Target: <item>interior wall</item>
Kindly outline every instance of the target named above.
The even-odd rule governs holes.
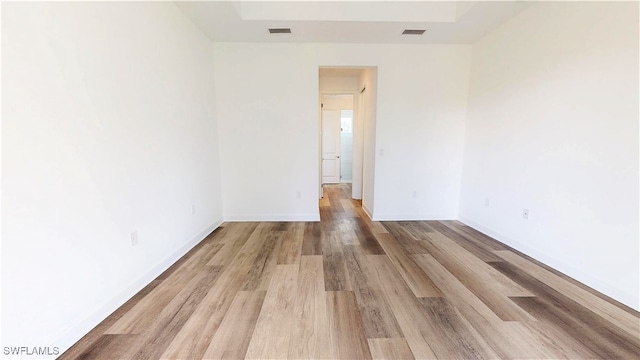
[[[429,55],[418,52],[401,56],[403,60],[396,60],[395,69],[391,74],[388,68],[378,67],[377,118],[375,122],[375,207],[371,208],[374,220],[419,220],[454,219],[458,218],[458,207],[462,168],[465,124],[467,115],[468,86],[471,56],[470,47],[461,46],[448,48],[435,47],[436,51]],[[390,50],[390,56],[400,56]],[[369,73],[370,82],[376,78]]]
[[[353,100],[353,143],[351,184],[352,182],[352,199],[361,200],[363,191],[363,170],[364,136],[363,120],[364,116],[361,103],[362,97],[359,89],[354,93]],[[358,79],[358,86],[359,84],[359,77]]]
[[[323,95],[322,100],[323,110],[353,110],[353,104],[354,102],[353,95]]]
[[[363,141],[363,164],[362,207],[364,211],[370,218],[374,218],[374,196],[375,174],[376,137],[377,85],[377,69],[373,68],[367,68],[361,74],[359,81],[361,109],[362,115]]]
[[[369,92],[368,106],[374,106],[376,133],[375,143],[384,147],[384,159],[368,158],[375,162],[376,206],[372,215],[377,219],[410,219],[457,218],[471,46],[465,45],[264,44],[249,43],[215,43],[215,64],[217,111],[220,132],[226,135],[220,139],[224,213],[227,220],[318,220],[317,194],[319,174],[318,163],[318,70],[319,66],[378,66],[377,76],[369,75],[370,84],[377,80],[378,93]],[[415,161],[415,154],[426,154]]]
[[[638,145],[639,91],[638,2],[546,2],[533,5],[473,46],[473,67],[471,75],[469,115],[466,135],[460,218],[466,223],[637,309],[639,305]],[[529,209],[528,221],[522,218],[523,209]]]
[[[2,316],[2,346],[57,346],[61,353],[185,253],[222,222],[219,164],[212,75],[213,49],[211,44],[171,2],[2,2]],[[129,233],[137,231],[139,244],[132,248]]]
[[[319,85],[320,91],[340,92],[342,91],[349,92],[356,91],[358,86],[359,77],[355,76],[327,76],[321,75],[319,79]]]
[[[318,112],[318,65],[313,66],[308,54],[295,45],[283,45],[215,43],[214,48],[217,55],[214,62],[219,123],[220,145],[223,198],[223,212],[227,221],[312,221],[319,220],[318,199]]]

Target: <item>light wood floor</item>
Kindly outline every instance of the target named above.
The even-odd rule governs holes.
[[[325,197],[320,203],[322,221],[317,223],[229,223],[217,230],[60,357],[64,359],[283,359],[331,358],[352,359],[640,359],[639,314],[456,221],[370,222],[357,202],[350,200],[348,185],[326,186]]]

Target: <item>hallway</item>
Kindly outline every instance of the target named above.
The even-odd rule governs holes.
[[[213,233],[62,355],[60,359],[301,359],[305,358],[378,359],[487,359],[491,358],[514,359],[637,359],[640,354],[638,314],[543,265],[456,221],[371,222],[357,201],[351,200],[349,184],[325,185],[325,196],[320,202],[321,222],[276,222],[227,223]]]

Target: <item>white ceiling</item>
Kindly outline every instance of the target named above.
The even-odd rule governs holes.
[[[219,42],[286,42],[309,43],[472,43],[528,6],[530,2],[524,1],[328,1],[175,1],[177,5],[211,40]],[[269,34],[267,28],[291,28],[292,34]],[[404,29],[426,29],[425,35],[400,35]]]

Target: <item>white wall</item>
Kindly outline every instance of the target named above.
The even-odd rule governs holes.
[[[34,3],[2,2],[2,291],[2,346],[59,346],[62,352],[222,222],[222,215],[212,70],[213,55],[211,43],[169,2],[108,2]],[[129,232],[138,231],[139,246],[130,247]],[[197,213],[190,214],[193,203]]]
[[[370,208],[375,219],[399,219],[457,218],[470,56],[470,45],[389,45],[216,43],[215,48],[216,93],[220,139],[224,213],[227,220],[309,220],[318,218],[317,196],[318,180],[318,66],[378,66],[377,76],[368,76],[371,82],[377,79],[377,95],[371,91],[372,101],[377,99],[376,144],[385,150],[385,157],[375,163],[375,208]],[[301,199],[296,198],[297,191],[301,193]],[[411,196],[414,188],[418,197]]]
[[[538,259],[602,292],[639,309],[638,157],[638,77],[638,3],[575,2],[569,3],[544,2],[534,5],[474,45],[460,217],[465,222]],[[521,213],[525,207],[530,211],[529,220],[522,220]],[[485,206],[485,198],[490,198],[490,207]]]
[[[374,220],[387,220],[457,219],[462,167],[464,132],[466,117],[471,48],[467,46],[422,47],[409,54],[399,54],[389,50],[389,57],[394,59],[394,71],[382,66],[378,68],[375,173],[375,205],[373,209]]]
[[[359,78],[355,76],[323,76],[321,73],[319,80],[319,87],[321,91],[328,91],[335,92],[344,91],[349,92],[358,90]]]
[[[362,167],[363,171],[362,180],[362,207],[365,212],[370,218],[374,218],[374,197],[375,175],[376,145],[376,126],[377,104],[377,68],[367,68],[361,74],[359,81],[359,87],[361,90],[359,102],[362,115],[362,124],[358,125],[362,127],[363,133],[363,154]]]
[[[308,54],[295,46],[240,44],[215,44],[215,64],[217,111],[220,136],[220,146],[224,215],[226,220],[319,220],[317,188],[318,174],[318,67],[312,65]]]
[[[354,102],[353,95],[323,95],[322,98],[323,110],[353,110],[353,104]]]

